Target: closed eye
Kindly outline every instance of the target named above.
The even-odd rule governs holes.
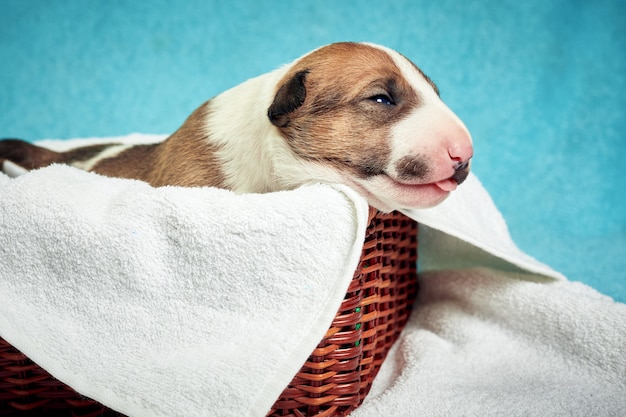
[[[376,103],[387,105],[394,105],[396,104],[392,98],[385,94],[378,94],[368,98],[370,100]]]

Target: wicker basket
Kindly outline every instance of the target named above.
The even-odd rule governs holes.
[[[388,352],[407,322],[417,291],[416,263],[417,259],[417,223],[397,212],[383,214],[370,209],[370,218],[360,262],[340,308],[329,330],[298,373],[276,401],[268,416],[344,416],[361,404],[370,389],[371,384]],[[96,402],[81,396],[54,378],[0,337],[0,415],[62,415],[88,417],[121,415]]]

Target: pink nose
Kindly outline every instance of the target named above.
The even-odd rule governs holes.
[[[473,156],[473,148],[470,141],[462,143],[466,141],[462,141],[461,143],[456,143],[452,145],[448,148],[448,153],[450,157],[457,165],[462,164],[466,165]]]

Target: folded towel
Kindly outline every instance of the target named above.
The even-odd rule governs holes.
[[[439,207],[431,210],[410,210],[405,213],[429,226],[420,228],[420,291],[415,310],[399,341],[392,349],[362,407],[353,413],[353,417],[397,416],[626,416],[626,305],[614,301],[583,284],[568,281],[561,275],[519,251],[509,237],[505,223],[477,178],[473,177]]]
[[[235,195],[225,190],[166,187],[156,189],[137,181],[106,178],[64,166],[53,166],[12,179],[0,174],[0,335],[68,385],[82,393],[131,416],[263,416],[306,359],[332,321],[357,264],[366,225],[367,206],[363,199],[341,186],[310,185],[293,191],[261,195]],[[572,282],[521,252],[510,239],[504,221],[477,179],[472,177],[438,208],[405,212],[420,222],[420,293],[415,312],[381,370],[369,396],[353,416],[534,415],[626,415],[626,307],[581,284]],[[139,136],[128,140],[154,140]]]
[[[111,179],[64,166],[53,166],[12,179],[0,175],[0,335],[59,379],[80,392],[126,414],[136,416],[264,415],[322,338],[339,307],[360,258],[368,206],[348,189],[314,186],[272,195],[236,195],[224,190],[165,187],[156,189],[139,181]]]

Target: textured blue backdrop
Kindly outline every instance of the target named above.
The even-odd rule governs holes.
[[[339,40],[373,41],[395,48],[411,58],[438,83],[448,104],[462,117],[474,135],[476,153],[474,168],[507,219],[513,236],[521,248],[575,280],[582,281],[619,300],[626,301],[626,189],[622,161],[626,148],[625,92],[626,62],[626,2],[620,0],[570,1],[546,0],[461,2],[455,0],[353,1],[284,1],[236,0],[215,2],[203,0],[165,1],[0,0],[0,135],[35,139],[122,135],[133,132],[171,133],[197,105],[214,95],[246,79],[272,69],[320,45]]]

